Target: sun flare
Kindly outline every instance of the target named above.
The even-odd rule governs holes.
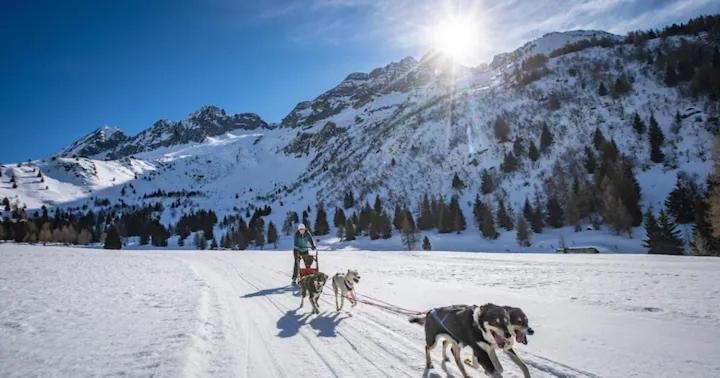
[[[469,18],[453,17],[438,23],[430,29],[430,38],[434,49],[457,61],[461,61],[471,56],[477,47],[478,39],[478,25]]]

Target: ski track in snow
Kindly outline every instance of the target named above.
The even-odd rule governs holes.
[[[407,322],[407,317],[363,304],[336,312],[331,288],[325,290],[319,315],[311,315],[308,300],[300,310],[297,290],[289,286],[290,252],[111,252],[86,249],[0,244],[0,376],[91,376],[95,375],[253,377],[311,376],[316,377],[460,377],[454,362],[442,362],[440,346],[433,350],[434,369],[424,370],[423,328]],[[515,347],[534,377],[713,376],[720,374],[718,335],[720,293],[711,286],[720,269],[720,259],[609,255],[593,256],[520,255],[446,253],[358,252],[321,252],[321,270],[331,276],[336,272],[357,267],[362,277],[358,291],[408,309],[423,310],[442,305],[491,302],[521,306],[538,334],[530,337],[530,344]],[[499,355],[507,377],[522,377],[520,370],[503,355]],[[484,377],[483,372],[467,369],[473,377]],[[702,313],[691,316],[692,305]]]

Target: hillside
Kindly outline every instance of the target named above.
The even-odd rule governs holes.
[[[472,219],[476,195],[496,211],[499,201],[518,211],[527,200],[545,203],[552,196],[562,203],[568,202],[568,189],[553,191],[557,179],[590,187],[595,177],[586,167],[588,152],[601,161],[606,151],[595,142],[599,132],[619,153],[639,184],[639,207],[659,210],[680,177],[703,186],[711,167],[710,152],[714,135],[720,130],[718,100],[698,89],[693,72],[697,74],[718,48],[717,36],[708,32],[653,37],[638,43],[629,38],[598,31],[573,31],[546,35],[509,53],[498,55],[490,64],[471,68],[459,66],[431,53],[418,60],[409,57],[367,73],[353,73],[334,88],[309,101],[300,102],[279,124],[270,124],[251,113],[230,115],[215,106],[205,106],[181,121],[161,120],[132,138],[116,128],[102,127],[44,160],[0,165],[0,197],[31,210],[43,205],[70,208],[95,207],[99,199],[138,205],[162,201],[167,205],[182,199],[182,210],[164,211],[161,220],[167,224],[175,223],[184,210],[213,209],[222,217],[269,205],[274,210],[268,218],[281,225],[286,212],[314,208],[319,201],[331,209],[340,204],[345,194],[352,191],[358,204],[380,196],[390,211],[397,202],[412,209],[416,216],[423,194],[447,199],[455,195],[473,233],[477,228]],[[636,117],[646,127],[655,120],[664,138],[658,147],[663,159],[653,158],[649,131],[637,132]],[[689,50],[701,52],[697,67],[683,77],[683,65],[672,60]],[[589,211],[577,221],[582,229],[608,221]],[[665,67],[677,64],[678,83],[669,83]],[[157,192],[194,192],[193,196],[151,196]],[[482,189],[483,177],[492,179],[492,191]],[[628,249],[641,251],[639,238]],[[625,238],[606,232],[600,238]],[[602,199],[603,191],[597,188],[594,199]],[[451,185],[456,174],[463,185]],[[534,159],[530,150],[540,148]],[[8,178],[15,177],[16,189]]]

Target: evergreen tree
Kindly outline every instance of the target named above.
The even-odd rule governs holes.
[[[346,220],[346,216],[342,208],[336,207],[334,217],[334,224],[336,228],[340,228],[344,227]]]
[[[452,188],[456,190],[463,190],[465,187],[465,183],[461,180],[457,174],[458,173],[455,173],[452,180]]]
[[[546,209],[547,207],[547,224],[554,228],[560,228],[564,226],[564,219],[563,210],[558,201],[553,195],[548,198]]]
[[[375,213],[379,214],[383,212],[383,207],[381,199],[379,195],[376,195],[375,201],[374,204],[373,209]]]
[[[404,246],[410,251],[414,249],[417,243],[417,233],[413,223],[411,220],[412,218],[403,217],[401,229],[401,240]]]
[[[417,225],[420,230],[428,230],[434,228],[434,219],[429,199],[427,194],[425,194],[421,202],[418,220]]]
[[[505,142],[509,141],[510,131],[510,127],[505,119],[501,116],[497,116],[493,126],[496,139],[500,142]]]
[[[540,141],[540,150],[542,153],[546,153],[551,145],[552,145],[554,141],[554,137],[547,124],[543,122],[543,124]]]
[[[534,210],[528,198],[526,198],[526,199],[523,206],[523,216],[524,216],[526,220],[528,220],[532,218],[534,213]]]
[[[501,170],[506,173],[510,173],[516,171],[519,167],[518,161],[511,151],[510,153],[505,153],[504,159],[501,165]]]
[[[380,231],[381,233],[381,237],[384,239],[388,239],[392,237],[392,225],[391,220],[388,214],[384,211],[381,215],[381,227]]]
[[[698,196],[694,187],[688,183],[684,183],[679,180],[677,180],[675,188],[670,192],[665,200],[665,206],[669,214],[672,215],[677,223],[684,224],[693,223],[695,220],[695,206]]]
[[[609,224],[609,226],[615,230],[617,234],[624,232],[631,233],[632,217],[624,203],[607,180],[604,180],[603,186],[605,189],[602,198],[602,213],[604,221]]]
[[[402,229],[402,224],[406,213],[404,209],[400,207],[400,203],[397,203],[395,207],[393,218],[393,226],[399,231],[403,230]]]
[[[347,191],[344,197],[343,204],[344,209],[349,209],[355,206],[355,201],[354,196],[352,191]]]
[[[502,199],[500,199],[498,205],[496,213],[496,218],[498,226],[503,228],[508,231],[514,229],[513,220],[511,216],[511,212],[508,212]]]
[[[104,249],[120,250],[122,247],[122,242],[119,234],[117,228],[113,225],[108,228],[105,239],[104,245]]]
[[[459,204],[459,200],[457,196],[452,196],[449,206],[449,211],[452,230],[458,233],[466,229],[466,221],[463,213],[461,208]]]
[[[493,192],[495,188],[491,173],[487,169],[483,169],[482,173],[481,174],[481,192],[484,194],[489,194]]]
[[[535,162],[539,159],[540,155],[540,154],[534,142],[535,141],[530,141],[530,143],[528,151],[528,155],[529,159],[533,162]]]
[[[539,196],[535,197],[534,207],[533,205],[534,210],[531,216],[530,220],[530,224],[532,229],[534,233],[542,233],[545,225],[544,220],[545,217],[543,212],[542,207]]]
[[[347,219],[345,225],[345,240],[347,241],[351,241],[355,240],[355,228],[353,223],[351,219]]]
[[[708,202],[704,199],[698,198],[694,207],[695,209],[695,223],[693,227],[693,238],[691,246],[694,255],[705,256],[720,256],[720,238],[713,237],[713,230],[710,222],[709,211],[710,211]]]
[[[657,220],[657,224],[653,225],[651,219],[646,218],[646,223],[647,237],[645,245],[648,249],[648,253],[653,254],[658,254],[681,255],[684,253],[684,244],[675,223],[670,218],[665,211],[661,211]]]
[[[259,247],[261,250],[265,248],[264,247],[266,241],[265,236],[264,229],[261,227],[256,231],[255,236],[254,242],[256,247]]]
[[[439,201],[437,205],[437,218],[436,222],[438,231],[440,233],[449,233],[453,231],[453,220],[450,213],[449,209],[447,205],[444,201]]]
[[[654,115],[651,115],[649,126],[650,157],[653,162],[658,163],[662,163],[664,160],[664,155],[661,149],[664,143],[664,136],[655,119]]]
[[[598,89],[598,95],[602,97],[602,96],[606,96],[608,93],[608,91],[603,82],[601,82]]]
[[[314,227],[314,234],[320,236],[329,234],[329,225],[327,221],[327,215],[324,209],[324,205],[320,202],[317,207],[316,215],[316,219]]]
[[[633,127],[635,130],[637,134],[641,135],[645,133],[646,126],[645,124],[637,112],[634,114],[633,121]]]
[[[422,244],[422,248],[424,251],[428,251],[432,250],[432,247],[430,241],[426,235],[423,239]]]
[[[381,214],[376,212],[371,212],[370,221],[368,228],[368,235],[371,240],[376,240],[381,237],[382,223]]]
[[[617,78],[613,84],[612,90],[612,94],[613,98],[618,98],[628,93],[632,90],[632,84],[628,77],[624,75],[622,75]]]
[[[496,230],[494,217],[492,211],[489,206],[483,203],[480,203],[477,210],[478,224],[479,229],[483,237],[487,239],[496,239],[499,235]]]
[[[150,242],[150,231],[147,227],[143,227],[139,235],[139,245],[148,245]]]
[[[285,235],[287,236],[291,235],[294,231],[295,229],[295,225],[299,223],[299,217],[297,213],[297,212],[292,211],[287,213],[283,226],[282,230]]]
[[[278,232],[273,222],[271,220],[268,225],[267,236],[267,240],[268,244],[272,244],[274,248],[277,248],[278,236]]]
[[[517,241],[520,246],[527,247],[531,246],[531,233],[529,227],[525,218],[522,214],[518,214],[516,224],[516,237]]]
[[[585,154],[584,165],[586,170],[588,174],[594,174],[597,165],[596,158],[596,157],[591,147],[585,147]]]
[[[652,211],[652,209],[648,208],[645,213],[644,218],[644,225],[646,237],[643,243],[644,247],[650,249],[648,250],[653,250],[653,246],[660,240],[660,233],[658,224],[656,219]]]
[[[210,249],[213,250],[217,250],[218,248],[218,244],[215,238],[214,237],[211,241],[210,245]]]
[[[166,247],[168,244],[168,239],[170,235],[169,231],[157,220],[152,221],[150,224],[151,241],[153,246],[162,247]]]
[[[593,144],[596,150],[598,151],[602,151],[606,145],[607,141],[602,132],[599,128],[596,128],[595,132],[593,134]]]
[[[577,232],[581,231],[580,220],[581,222],[580,199],[580,194],[578,191],[577,179],[572,187],[568,189],[567,201],[564,212],[564,216],[566,221],[568,225],[574,226],[574,231]]]

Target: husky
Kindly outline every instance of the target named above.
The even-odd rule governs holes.
[[[460,358],[460,350],[466,346],[472,348],[474,358],[484,369],[487,374],[492,377],[501,377],[500,372],[497,367],[499,363],[493,360],[494,353],[490,353],[495,349],[503,349],[508,343],[512,336],[509,331],[510,321],[509,313],[502,307],[489,303],[482,306],[457,305],[433,309],[420,316],[410,318],[409,322],[424,325],[426,341],[425,352],[427,369],[433,369],[430,353],[440,338],[444,339],[443,348],[449,344],[456,363],[464,377],[469,377]],[[448,356],[444,355],[445,360]]]
[[[332,280],[332,284],[335,296],[336,308],[338,312],[342,310],[346,296],[353,307],[357,305],[357,297],[354,285],[359,283],[360,277],[359,273],[355,270],[349,270],[345,274],[341,273],[337,273]],[[339,298],[339,304],[338,301],[338,296]]]
[[[328,277],[325,273],[319,272],[304,277],[298,281],[301,292],[301,302],[299,308],[300,310],[303,306],[305,297],[308,296],[313,309],[312,314],[319,314],[319,305],[318,301]]]
[[[524,312],[520,308],[508,306],[502,306],[508,314],[510,322],[509,329],[511,336],[508,341],[502,349],[515,364],[520,368],[523,373],[524,378],[530,378],[529,368],[526,365],[513,349],[514,342],[519,342],[528,345],[527,336],[534,334],[534,330],[529,325],[528,319]],[[496,365],[498,372],[502,373],[503,369],[493,349],[489,352],[489,356]],[[472,360],[468,359],[464,361],[467,365],[477,369],[481,368],[480,367],[477,359],[474,355]],[[443,346],[443,355],[446,356],[445,351],[446,344],[444,341]]]

